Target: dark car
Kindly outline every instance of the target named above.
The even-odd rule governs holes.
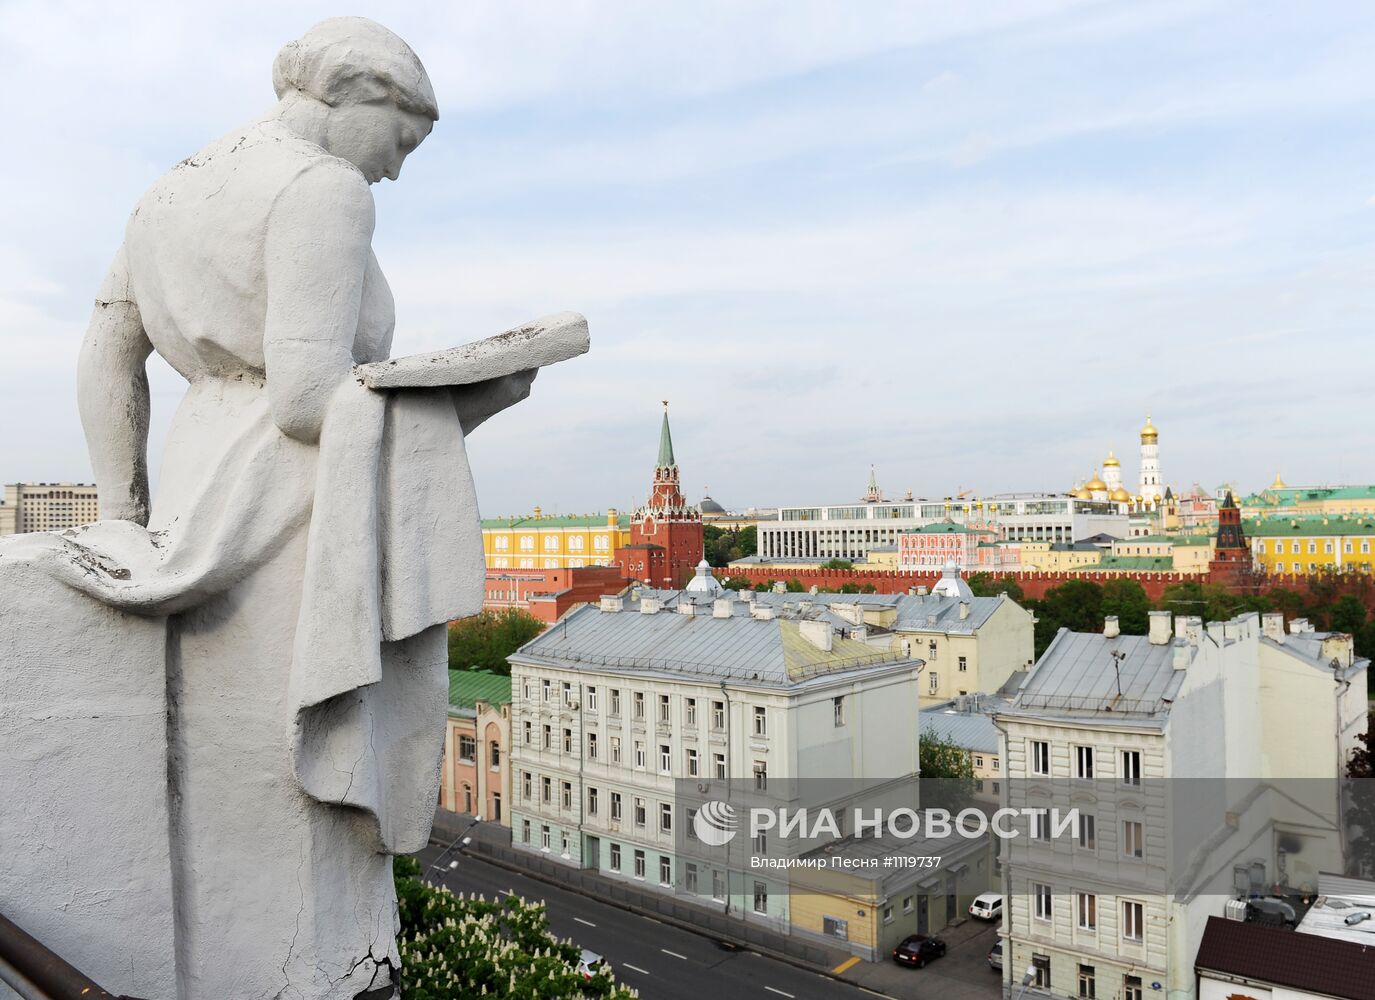
[[[946,944],[941,939],[922,935],[910,935],[902,940],[894,949],[892,955],[894,961],[902,965],[921,968],[930,960],[944,956],[946,952]]]

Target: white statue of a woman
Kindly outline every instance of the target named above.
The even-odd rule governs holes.
[[[541,357],[506,366],[510,374],[466,385],[379,392],[365,387],[355,366],[388,358],[394,325],[393,300],[371,248],[375,211],[369,184],[394,179],[439,115],[423,65],[402,39],[367,19],[324,21],[281,50],[272,69],[278,103],[268,114],[212,143],[165,174],[138,203],[98,300],[80,360],[79,401],[106,521],[66,536],[19,539],[0,547],[0,569],[54,581],[124,615],[166,620],[165,661],[167,721],[166,758],[168,846],[176,993],[180,999],[388,997],[397,959],[390,855],[423,846],[435,805],[447,690],[445,621],[479,610],[483,573],[476,501],[462,440],[482,419],[526,397]],[[149,501],[145,455],[149,405],[144,363],[154,349],[190,383],[170,430],[156,497]]]

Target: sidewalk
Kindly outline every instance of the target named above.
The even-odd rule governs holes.
[[[905,1000],[938,996],[943,1000],[1001,1000],[1001,977],[988,966],[986,955],[997,938],[997,925],[966,918],[962,923],[947,928],[937,934],[948,946],[948,954],[919,970],[900,966],[891,961],[866,962],[860,961],[841,972],[831,971],[839,978],[884,996]]]

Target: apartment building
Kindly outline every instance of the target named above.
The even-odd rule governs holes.
[[[617,878],[661,889],[735,916],[792,932],[787,880],[680,856],[678,836],[695,828],[687,791],[713,797],[741,788],[784,797],[803,779],[848,784],[910,778],[918,767],[918,685],[921,663],[888,643],[878,648],[834,625],[823,605],[778,607],[751,594],[642,590],[574,610],[512,657],[512,843]],[[739,840],[739,848],[754,855],[810,849],[815,846]]]
[[[443,808],[509,826],[508,806],[511,794],[509,762],[511,679],[483,670],[449,670],[449,703],[439,805]]]
[[[0,536],[24,533],[61,530],[93,522],[99,519],[98,488],[93,484],[67,483],[18,483],[5,485],[0,503]]]
[[[1111,617],[1100,634],[1061,632],[1029,674],[1011,705],[994,716],[1002,732],[1008,803],[1015,809],[1076,806],[1080,820],[1071,835],[1055,837],[1036,819],[1029,836],[1003,845],[1005,990],[1014,991],[1024,969],[1034,969],[1028,995],[1138,1000],[1159,990],[1178,1000],[1195,997],[1194,957],[1209,916],[1222,916],[1227,899],[1260,887],[1282,894],[1314,894],[1319,871],[1343,865],[1336,777],[1366,723],[1365,676],[1369,661],[1354,657],[1350,636],[1312,632],[1301,620],[1286,635],[1280,615],[1245,615],[1225,623],[1182,618],[1172,624],[1169,612],[1152,612],[1148,636],[1122,636]]]

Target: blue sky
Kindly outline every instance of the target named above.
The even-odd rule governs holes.
[[[659,399],[671,399],[675,443],[690,496],[710,489],[727,506],[844,500],[861,492],[872,462],[890,494],[1066,488],[1115,447],[1134,483],[1137,431],[1148,409],[1160,427],[1164,479],[1175,484],[1265,486],[1279,468],[1290,483],[1375,482],[1369,411],[1375,307],[1375,8],[1358,4],[1223,2],[790,3],[502,3],[354,5],[407,38],[431,71],[443,117],[396,184],[379,184],[376,250],[398,300],[397,354],[450,346],[562,308],[582,311],[592,324],[592,354],[541,375],[530,400],[476,432],[469,443],[485,514],[630,506],[642,499],[656,449]],[[138,194],[171,164],[271,105],[270,63],[279,45],[339,8],[314,3],[148,4],[108,5],[0,1],[0,105],[11,136],[0,172],[0,481],[88,478],[89,470],[74,403],[74,361],[94,292]],[[160,362],[154,369],[154,459],[181,385]]]

